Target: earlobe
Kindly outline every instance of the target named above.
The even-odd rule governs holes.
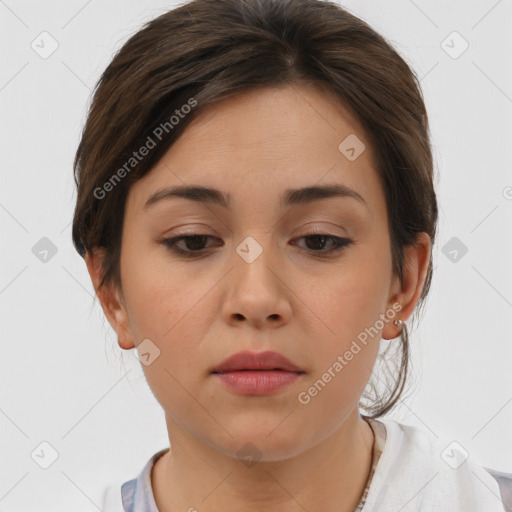
[[[111,324],[118,336],[118,343],[121,348],[127,350],[134,348],[135,346],[133,339],[129,331],[129,324],[126,309],[117,289],[115,291],[114,298],[110,302],[110,308],[111,314],[113,314],[115,318],[115,326]]]
[[[400,310],[396,315],[396,319],[404,323],[412,314],[421,296],[423,290],[430,260],[431,246],[431,240],[427,233],[422,232],[417,234],[415,243],[404,247],[404,263],[401,283],[396,276],[399,290],[394,292],[388,304],[388,308],[397,309],[396,304],[400,304]],[[384,339],[392,339],[399,336],[403,327],[394,322],[387,325],[384,329],[382,334]]]
[[[101,280],[103,269],[102,263],[104,255],[104,250],[95,248],[92,253],[87,250],[84,257],[91,278],[96,295],[100,303],[104,313],[109,323],[116,333],[118,338],[118,343],[121,348],[128,350],[136,347],[130,332],[126,310],[122,301],[118,290],[113,290],[110,286],[106,285],[99,290],[99,284]]]

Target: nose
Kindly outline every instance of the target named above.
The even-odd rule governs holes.
[[[234,267],[227,277],[227,285],[228,289],[222,307],[222,315],[225,322],[233,326],[240,326],[247,323],[258,329],[269,327],[276,328],[287,323],[291,317],[292,309],[290,300],[292,293],[283,268],[273,263],[270,258],[270,250],[265,249],[255,260],[249,263],[236,254],[233,259]]]

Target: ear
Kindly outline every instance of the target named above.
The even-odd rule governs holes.
[[[399,276],[395,276],[392,287],[389,301],[387,306],[387,310],[393,309],[396,311],[398,303],[402,308],[396,313],[395,320],[399,319],[405,322],[412,314],[419,300],[424,286],[430,258],[431,248],[431,240],[427,233],[422,232],[417,234],[415,243],[404,247],[404,253],[403,276],[400,283]],[[382,334],[383,339],[393,339],[400,335],[400,327],[395,325],[393,320],[385,325]]]
[[[116,288],[106,285],[102,289],[98,289],[103,271],[103,261],[105,253],[104,249],[98,248],[93,248],[92,254],[88,249],[84,257],[90,277],[93,283],[94,289],[104,312],[110,324],[117,334],[119,347],[127,350],[136,347],[130,332],[128,317],[121,292]]]

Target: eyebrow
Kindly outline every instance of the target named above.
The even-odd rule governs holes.
[[[146,210],[151,206],[164,200],[168,200],[174,198],[183,198],[202,203],[209,203],[218,205],[229,210],[231,202],[231,196],[217,189],[196,185],[185,186],[169,187],[157,191],[150,196],[145,203],[143,209]],[[282,196],[280,203],[282,207],[309,203],[326,198],[341,197],[352,198],[356,200],[367,207],[365,200],[357,191],[341,184],[325,184],[285,190]]]

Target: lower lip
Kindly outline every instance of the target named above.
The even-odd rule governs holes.
[[[300,377],[301,373],[279,370],[257,371],[248,370],[244,371],[236,371],[213,374],[219,379],[229,388],[239,394],[253,396],[267,395],[277,391],[292,383]]]

